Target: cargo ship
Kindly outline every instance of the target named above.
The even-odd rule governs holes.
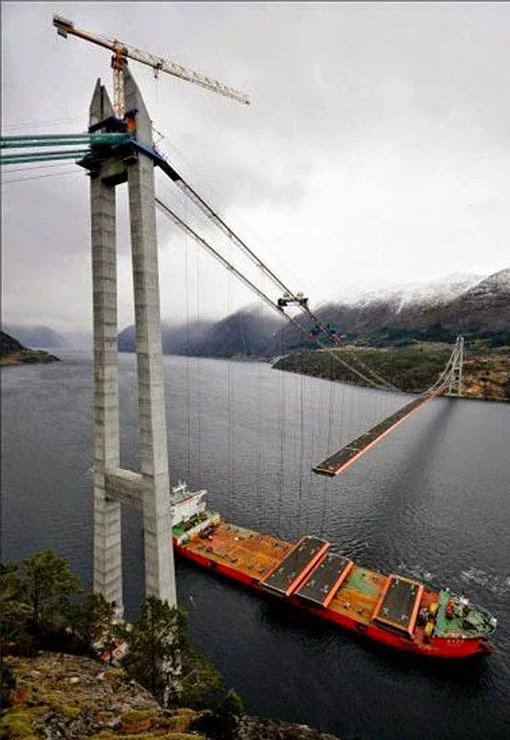
[[[207,509],[207,490],[191,492],[186,483],[181,482],[171,490],[171,507],[174,550],[181,556],[203,567],[241,583],[257,591],[285,601],[292,606],[390,647],[406,652],[447,659],[462,658],[492,652],[489,638],[496,628],[496,619],[485,610],[444,588],[431,588],[414,579],[393,574],[386,575],[361,566],[340,554],[330,542],[316,536],[304,536],[296,543],[287,542],[275,536],[259,533],[224,521],[220,515]]]

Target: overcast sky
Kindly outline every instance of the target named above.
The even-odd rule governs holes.
[[[360,285],[383,285],[431,279],[456,272],[486,275],[510,265],[510,98],[508,94],[510,3],[347,3],[295,2],[52,3],[6,2],[2,4],[2,134],[86,131],[89,100],[98,76],[112,89],[109,52],[79,39],[58,37],[52,25],[52,12],[61,13],[81,27],[183,64],[251,94],[252,106],[245,106],[162,73],[157,81],[148,68],[130,63],[156,127],[165,136],[158,144],[180,171],[294,290],[303,290],[314,304]],[[58,329],[91,327],[91,297],[88,180],[81,169],[70,163],[35,169],[4,168],[2,188],[3,320],[7,323],[43,323]],[[162,306],[164,318],[221,316],[251,299],[206,255],[158,215]],[[119,328],[132,322],[131,282],[124,187],[119,194]],[[157,192],[213,239],[213,231],[194,216],[194,208],[158,174]],[[216,243],[234,260],[235,251],[220,239]]]

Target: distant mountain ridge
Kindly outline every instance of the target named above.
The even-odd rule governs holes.
[[[201,340],[214,325],[213,321],[193,321],[188,324],[184,323],[171,324],[169,323],[162,323],[161,327],[162,337],[162,348],[164,354],[187,354],[187,347],[192,345]],[[118,349],[122,352],[134,352],[136,347],[135,330],[135,325],[130,325],[118,334]]]
[[[468,338],[492,337],[503,344],[510,344],[510,267],[482,279],[453,280],[449,285],[444,279],[440,290],[434,291],[431,285],[424,284],[416,287],[415,300],[412,291],[401,289],[383,291],[371,296],[366,294],[347,299],[345,303],[330,303],[320,306],[315,312],[321,322],[333,324],[340,335],[352,340],[365,339],[371,344],[390,343],[415,339],[453,341],[456,334],[463,334]],[[312,339],[306,340],[301,332],[293,326],[287,326],[284,330],[284,340],[278,337],[268,353],[277,354],[279,345],[284,344],[286,351],[306,347],[311,349],[317,347]],[[305,328],[309,323],[300,316],[298,321]]]
[[[47,326],[39,325],[26,325],[4,324],[3,329],[6,333],[19,339],[22,344],[34,348],[61,348],[67,346],[68,343],[62,335]]]
[[[389,285],[382,288],[357,286],[342,291],[341,295],[325,302],[322,306],[331,305],[361,306],[376,302],[389,302],[395,304],[397,312],[409,304],[418,305],[444,305],[450,302],[488,277],[487,275],[454,273],[431,281],[417,281],[410,283]]]
[[[468,338],[490,338],[497,344],[510,344],[510,267],[487,276],[454,274],[436,281],[410,284],[370,291],[354,288],[343,292],[341,299],[313,306],[313,311],[323,323],[332,323],[345,341],[361,341],[373,346],[395,345],[415,340],[453,341],[456,335],[462,333]],[[208,320],[162,324],[162,345],[164,354],[216,357],[270,358],[299,349],[317,349],[317,344],[310,335],[311,319],[295,312],[295,319],[302,327],[302,331],[266,309],[247,307],[218,321]],[[93,338],[85,332],[58,332],[46,326],[25,326],[9,324],[3,327],[25,346],[53,348],[79,345],[89,349]],[[128,326],[118,334],[119,352],[135,352],[135,326]]]
[[[374,346],[391,345],[417,340],[453,341],[457,334],[462,333],[468,338],[488,337],[500,344],[510,344],[510,267],[486,277],[456,274],[431,283],[419,283],[371,292],[350,292],[343,301],[325,303],[313,309],[322,323],[332,323],[346,340],[365,340]],[[163,353],[210,357],[273,357],[299,349],[317,349],[317,344],[310,335],[311,319],[300,314],[295,319],[302,327],[302,332],[294,325],[282,324],[283,318],[253,309],[242,309],[217,322],[208,321],[162,325]],[[135,352],[134,325],[123,330],[118,337],[119,351]]]
[[[270,314],[247,310],[240,310],[211,326],[205,334],[190,344],[187,354],[194,356],[223,357],[230,357],[239,355],[245,357],[260,357],[266,349],[270,340],[278,331],[281,325],[281,319]]]
[[[228,357],[239,355],[246,357],[259,357],[263,355],[269,343],[281,326],[281,319],[268,313],[250,309],[243,309],[217,322],[207,321],[171,325],[167,323],[162,325],[162,345],[164,354],[174,354],[191,356]],[[117,335],[119,351],[128,352],[135,352],[135,326],[129,326]]]

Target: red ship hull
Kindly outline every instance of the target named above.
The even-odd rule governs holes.
[[[405,637],[380,627],[376,623],[364,624],[356,619],[328,608],[316,608],[305,603],[299,598],[291,596],[284,600],[301,611],[310,613],[317,617],[339,625],[344,628],[362,635],[369,639],[404,652],[446,659],[457,659],[490,653],[492,649],[485,637],[462,638],[440,637],[432,637],[428,643]],[[260,585],[260,579],[249,575],[210,558],[186,547],[175,544],[175,551],[183,557],[203,567],[218,573],[242,584],[267,596],[273,596],[267,589]]]

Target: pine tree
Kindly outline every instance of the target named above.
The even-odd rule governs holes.
[[[29,610],[29,621],[36,632],[41,633],[48,630],[52,630],[62,619],[63,614],[70,601],[69,597],[81,591],[79,579],[73,574],[65,559],[57,558],[53,550],[45,550],[35,554],[33,558],[22,561],[21,565],[22,585],[22,597]]]
[[[102,593],[90,593],[82,604],[72,604],[65,610],[73,635],[83,646],[85,650],[91,650],[95,643],[100,643],[105,649],[111,653],[114,647],[116,638],[120,636],[120,626],[115,621],[115,605],[108,603]]]
[[[128,634],[129,651],[122,663],[136,680],[151,691],[165,706],[184,702],[188,706],[206,706],[221,683],[220,675],[208,660],[193,648],[187,633],[185,611],[170,605],[154,596],[148,596],[142,604],[139,617]]]
[[[23,583],[19,576],[18,566],[13,563],[2,563],[0,566],[0,609],[1,613],[0,628],[0,634],[2,641],[10,642],[19,640],[25,633],[25,625],[27,617],[27,608],[23,603],[22,597],[23,593]]]

